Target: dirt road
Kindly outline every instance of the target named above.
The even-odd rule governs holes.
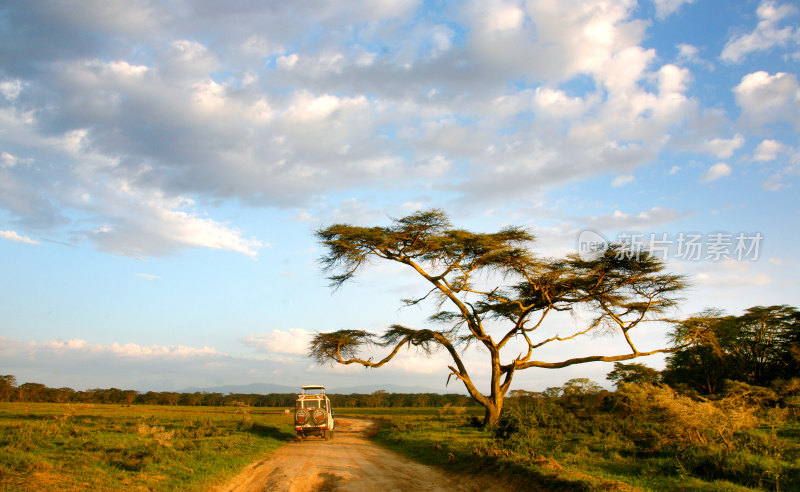
[[[249,465],[240,475],[216,491],[231,492],[274,491],[279,492],[333,491],[367,492],[378,491],[448,491],[454,492],[508,491],[494,480],[474,480],[447,474],[440,470],[417,463],[372,443],[366,436],[374,426],[373,421],[365,420],[337,418],[337,427],[334,440],[328,441],[318,438],[309,438],[302,442],[292,442],[265,459]]]

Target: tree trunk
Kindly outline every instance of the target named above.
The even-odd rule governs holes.
[[[494,401],[489,405],[485,405],[485,415],[483,424],[484,428],[488,428],[493,426],[497,424],[499,420],[502,411],[503,401],[501,396],[498,401]]]
[[[484,403],[485,409],[484,428],[492,427],[498,423],[502,411],[505,393],[501,385],[501,377],[499,349],[493,344],[487,345],[490,353],[492,371],[490,385],[491,390],[486,403]]]

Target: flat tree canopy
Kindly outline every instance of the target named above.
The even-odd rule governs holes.
[[[677,296],[686,285],[683,276],[664,273],[663,261],[642,251],[634,253],[615,244],[594,259],[583,259],[576,255],[559,258],[539,258],[530,251],[535,236],[523,228],[509,227],[494,233],[479,233],[453,228],[444,212],[432,208],[394,221],[389,227],[358,227],[339,223],[317,231],[317,238],[328,251],[321,261],[333,288],[339,288],[374,260],[392,261],[408,266],[427,282],[428,289],[417,298],[404,300],[405,305],[415,305],[427,299],[434,300],[434,310],[429,319],[442,329],[417,329],[399,325],[390,326],[381,336],[356,328],[316,334],[310,345],[310,356],[322,363],[356,364],[376,368],[392,360],[403,347],[415,347],[427,353],[443,348],[451,356],[450,375],[461,381],[471,396],[486,409],[484,425],[493,425],[499,419],[504,399],[516,371],[535,367],[554,369],[594,361],[622,361],[653,354],[674,351],[676,347],[640,352],[628,332],[644,322],[658,320],[677,302]],[[614,355],[582,356],[554,362],[536,360],[536,350],[548,344],[577,338],[599,330],[610,330],[622,334],[625,341],[624,352]],[[550,312],[578,310],[592,312],[590,322],[567,336],[537,337],[537,332]],[[491,373],[489,394],[483,394],[475,386],[461,356],[464,348],[475,342],[488,350]],[[512,339],[524,341],[525,350],[504,356],[503,351]],[[369,350],[389,351],[380,361],[360,354]],[[490,324],[504,326],[499,335],[487,329]],[[487,279],[497,283],[486,288]]]

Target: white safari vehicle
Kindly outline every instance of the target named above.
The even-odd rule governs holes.
[[[302,387],[302,394],[299,394],[296,401],[295,414],[295,428],[298,440],[313,435],[317,435],[328,440],[333,439],[334,435],[335,422],[330,401],[325,392],[325,388],[321,386],[310,385]]]

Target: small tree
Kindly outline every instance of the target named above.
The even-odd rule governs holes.
[[[310,355],[320,363],[331,362],[377,368],[389,362],[404,347],[414,347],[427,354],[441,348],[447,351],[452,360],[448,382],[452,376],[463,383],[471,397],[485,408],[484,426],[498,422],[515,371],[534,367],[555,369],[582,363],[601,361],[620,361],[675,350],[667,348],[643,352],[636,347],[630,335],[632,329],[646,321],[656,320],[676,303],[676,295],[686,286],[682,276],[663,273],[663,262],[645,252],[632,252],[616,245],[594,258],[583,259],[574,254],[562,259],[545,259],[534,256],[529,249],[535,237],[523,228],[509,227],[495,233],[476,233],[451,227],[446,215],[438,210],[428,210],[395,220],[390,227],[358,227],[340,223],[317,231],[317,237],[328,252],[321,260],[333,288],[339,288],[373,260],[393,261],[407,266],[428,283],[429,291],[418,298],[403,300],[410,307],[431,298],[436,304],[430,320],[444,326],[442,330],[418,329],[395,325],[379,336],[363,330],[351,329],[316,334],[310,345]],[[603,330],[613,331],[622,335],[629,350],[624,354],[577,357],[555,362],[537,360],[533,357],[535,350],[550,343],[568,340]],[[554,311],[571,311],[580,307],[592,313],[592,320],[571,335],[536,339],[536,335],[548,314]],[[489,393],[484,395],[477,389],[459,351],[476,343],[488,352],[490,368]],[[389,348],[389,354],[377,361],[359,356],[362,350],[371,346]],[[522,340],[526,348],[504,359],[502,353],[512,339]],[[492,322],[506,326],[500,333],[493,333]],[[482,285],[497,280],[496,284]]]
[[[617,388],[623,383],[640,384],[645,383],[654,384],[659,382],[660,378],[660,372],[643,364],[637,363],[624,364],[619,362],[615,362],[613,370],[607,374],[606,379],[613,382]]]
[[[570,396],[574,395],[579,396],[597,393],[603,390],[603,388],[595,382],[587,378],[573,378],[566,382],[563,387],[563,394],[566,396]]]

